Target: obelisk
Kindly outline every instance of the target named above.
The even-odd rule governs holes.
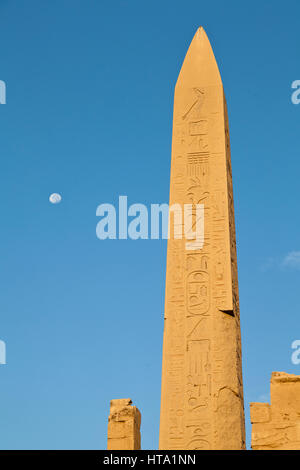
[[[199,27],[188,50],[175,87],[170,192],[170,205],[204,204],[204,243],[194,246],[183,236],[180,240],[172,224],[168,241],[162,379],[160,434],[160,449],[192,449],[245,449],[245,440],[240,329],[236,250],[230,148],[226,103],[220,73],[209,41],[203,28]]]

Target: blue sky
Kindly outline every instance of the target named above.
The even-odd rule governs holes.
[[[102,203],[116,203],[119,195],[127,195],[129,204],[139,202],[146,204],[168,202],[171,140],[173,88],[186,51],[198,26],[205,26],[220,68],[229,108],[238,256],[243,356],[243,367],[248,447],[250,441],[249,402],[268,400],[270,375],[273,370],[300,374],[300,367],[291,363],[291,342],[299,338],[300,223],[299,206],[299,147],[300,107],[291,103],[291,83],[300,78],[299,2],[253,1],[248,5],[238,1],[158,1],[0,0],[0,32],[1,54],[0,77],[7,84],[7,105],[0,105],[0,195],[1,203],[0,338],[7,344],[7,365],[0,365],[0,445],[2,449],[100,449],[106,447],[107,423],[110,399],[130,397],[142,412],[142,448],[157,448],[158,444],[166,246],[166,240],[100,240],[96,238],[96,207]],[[47,201],[52,192],[62,193],[62,203],[54,206]]]

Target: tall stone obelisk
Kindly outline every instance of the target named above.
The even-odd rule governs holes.
[[[196,33],[187,53],[175,87],[170,195],[170,204],[204,204],[204,244],[194,245],[184,238],[178,239],[176,235],[176,222],[171,229],[168,243],[163,356],[160,437],[160,449],[245,449],[244,415],[237,268],[230,149],[227,113],[222,82],[214,55],[204,29],[200,28]]]

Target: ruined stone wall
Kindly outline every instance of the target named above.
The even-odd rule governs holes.
[[[108,420],[108,435],[107,450],[139,450],[141,446],[140,428],[141,420],[141,415],[139,411],[132,403],[131,399],[116,399],[110,401],[110,414]]]
[[[284,372],[273,372],[271,379],[271,404],[267,403],[250,403],[250,411],[252,427],[252,450],[293,450],[300,449],[300,377],[292,374],[288,374]]]

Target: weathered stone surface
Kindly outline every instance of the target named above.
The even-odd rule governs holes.
[[[110,401],[110,414],[108,420],[108,437],[107,450],[139,450],[141,443],[140,433],[141,415],[139,411],[132,403],[131,399],[115,399]]]
[[[160,436],[159,449],[244,449],[245,443],[243,393],[236,249],[230,151],[227,111],[221,78],[209,41],[204,31],[201,27],[196,33],[187,53],[175,88],[170,192],[170,205],[204,204],[204,244],[191,242],[184,233],[181,240],[176,235],[182,228],[177,222],[171,223],[170,238],[168,242],[161,403]]]
[[[284,372],[273,372],[271,378],[271,406],[267,403],[250,403],[250,412],[252,427],[252,450],[293,450],[300,449],[300,377],[292,374],[288,374]]]

